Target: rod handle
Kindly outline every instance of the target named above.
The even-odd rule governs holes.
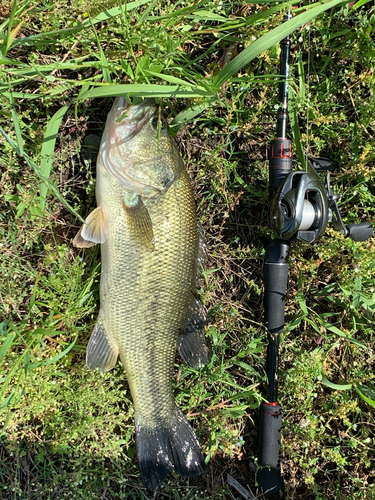
[[[282,240],[275,239],[268,242],[266,253],[266,257],[264,265],[264,274],[265,292],[264,296],[265,316],[266,325],[271,335],[279,334],[284,330],[285,316],[285,304],[289,267],[289,243]]]
[[[282,487],[280,464],[281,433],[282,423],[282,411],[281,406],[277,403],[262,403],[260,410],[259,444],[258,459],[258,463],[261,468],[257,471],[257,481],[260,487],[264,492],[268,491],[270,494],[277,493]]]

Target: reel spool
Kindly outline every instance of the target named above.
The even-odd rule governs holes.
[[[269,222],[272,229],[277,237],[284,240],[289,240],[293,238],[305,241],[311,243],[321,236],[325,231],[329,218],[329,210],[327,194],[324,184],[309,161],[307,171],[292,171],[284,180],[277,191],[271,203],[269,211]]]

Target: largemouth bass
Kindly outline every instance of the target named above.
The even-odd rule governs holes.
[[[205,469],[205,462],[197,439],[189,423],[174,401],[172,383],[176,343],[184,360],[192,366],[200,367],[209,361],[210,352],[205,343],[203,332],[205,317],[203,308],[196,296],[199,243],[196,210],[188,173],[153,99],[148,99],[141,104],[129,106],[125,97],[117,97],[108,116],[98,155],[96,189],[97,208],[88,216],[73,243],[79,247],[88,247],[100,242],[102,265],[100,288],[100,312],[88,345],[86,361],[88,368],[104,372],[113,368],[119,355],[125,370],[135,408],[135,420],[138,464],[144,485],[149,489],[155,489],[173,469],[183,476],[196,476]]]

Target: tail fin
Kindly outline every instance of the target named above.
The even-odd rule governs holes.
[[[174,470],[182,476],[189,477],[196,476],[202,473],[206,467],[200,446],[192,428],[183,413],[176,407],[175,413],[167,424],[150,427],[144,426],[136,415],[136,435],[138,466],[140,470],[142,482],[147,489],[152,490],[161,484],[166,478],[169,472]]]

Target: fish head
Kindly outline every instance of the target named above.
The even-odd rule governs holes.
[[[169,135],[167,126],[154,99],[147,99],[138,105],[131,105],[123,95],[115,99],[113,106],[108,116],[100,150],[99,157],[102,167],[120,183],[143,197],[152,197],[167,190],[179,175],[182,168],[182,162],[173,140]]]

